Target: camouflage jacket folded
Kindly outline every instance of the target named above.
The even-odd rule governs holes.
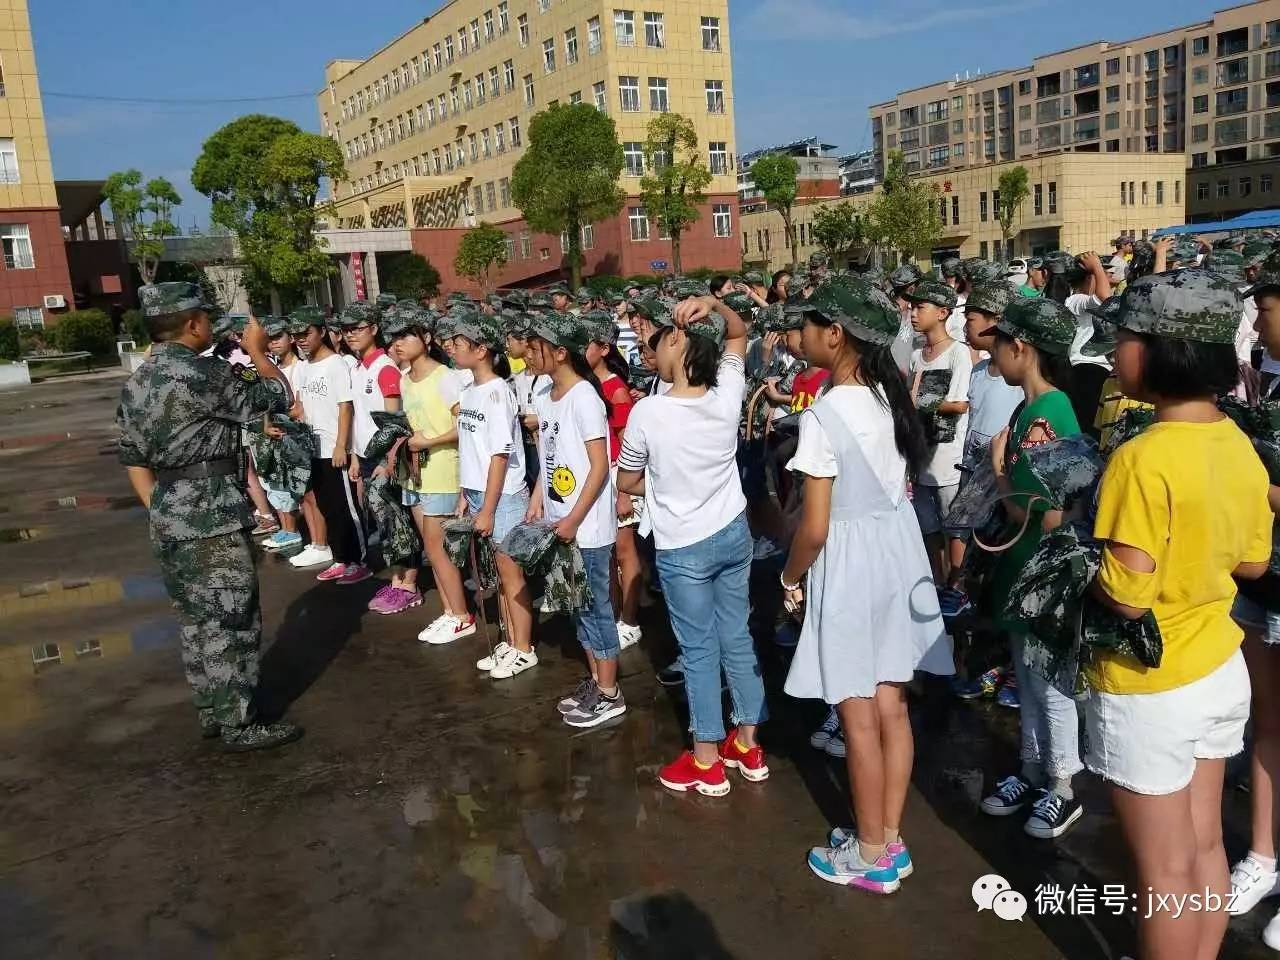
[[[628,388],[638,391],[646,395],[650,392],[656,375],[654,371],[642,365],[630,364],[628,368],[627,384]]]
[[[544,610],[571,613],[589,606],[593,600],[582,556],[576,543],[566,543],[556,535],[553,524],[546,522],[516,524],[501,543],[501,551],[518,563],[527,575],[539,575],[545,577]]]
[[[465,516],[445,521],[443,525],[444,548],[451,562],[466,574],[471,572],[473,548],[480,588],[487,591],[494,588],[499,584],[492,540],[488,537],[477,537],[474,528],[474,516]]]
[[[365,484],[367,506],[374,519],[381,538],[381,548],[384,561],[388,564],[407,565],[410,559],[419,552],[420,544],[419,536],[408,511],[403,505],[399,485],[387,475],[374,475]]]
[[[264,485],[274,490],[285,492],[300,501],[307,491],[311,479],[312,460],[315,456],[315,438],[309,426],[282,414],[271,415],[271,425],[284,431],[284,436],[277,439],[266,435],[263,421],[259,420],[247,425],[245,436],[254,461],[256,472]]]
[[[378,429],[366,446],[365,457],[378,460],[389,460],[395,479],[401,486],[409,482],[416,482],[428,456],[428,451],[412,452],[406,442],[414,433],[408,422],[407,415],[404,411],[373,411],[371,416]]]

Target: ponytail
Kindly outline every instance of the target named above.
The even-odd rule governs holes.
[[[492,367],[495,374],[502,379],[508,379],[511,375],[511,370],[509,361],[505,353],[499,350],[490,347],[490,358]]]
[[[584,355],[567,350],[568,356],[568,361],[575,374],[592,385],[597,395],[604,404],[607,418],[612,416],[612,405],[604,394],[601,383],[589,364],[588,364]]]
[[[611,374],[626,382],[630,374],[630,369],[628,364],[622,357],[620,353],[614,345],[609,345],[609,349],[604,358],[604,362]]]

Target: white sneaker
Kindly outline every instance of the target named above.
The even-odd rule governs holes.
[[[620,650],[625,650],[637,645],[642,637],[642,629],[637,625],[630,625],[618,620],[616,626],[619,642]]]
[[[300,553],[289,559],[289,563],[296,568],[305,568],[323,565],[328,566],[333,564],[332,550],[327,546],[323,547],[317,547],[313,545],[308,545]]]
[[[1232,901],[1228,908],[1228,913],[1234,916],[1242,915],[1249,912],[1264,899],[1280,892],[1280,876],[1274,871],[1268,871],[1251,856],[1247,855],[1234,866],[1231,873]],[[1276,933],[1280,938],[1280,924],[1278,924]]]
[[[1263,931],[1262,938],[1263,942],[1269,947],[1274,950],[1280,951],[1280,912],[1268,922]]]
[[[431,638],[438,633],[453,626],[451,622],[452,616],[449,614],[443,614],[434,620],[418,634],[418,640],[424,643],[428,643],[432,642]]]
[[[475,617],[463,617],[455,615],[449,615],[444,618],[447,622],[424,641],[432,645],[444,645],[474,635],[476,631]]]
[[[502,659],[511,648],[509,644],[505,641],[501,641],[494,647],[491,655],[476,662],[476,667],[479,671],[487,673],[493,670],[496,666],[499,660]]]
[[[513,647],[508,647],[489,674],[491,679],[499,680],[511,678],[538,664],[537,652],[531,651],[525,652]]]

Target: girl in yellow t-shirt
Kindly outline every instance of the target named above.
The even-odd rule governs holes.
[[[445,357],[425,326],[412,325],[394,335],[391,347],[400,365],[408,370],[401,379],[402,403],[414,433],[407,443],[411,451],[431,451],[416,483],[408,480],[403,489],[404,504],[409,507],[419,528],[443,610],[441,615],[419,634],[419,641],[440,645],[475,633],[474,615],[467,612],[461,573],[444,552],[443,522],[456,514],[460,495],[457,422],[461,384],[455,372],[446,365]]]
[[[1250,707],[1250,682],[1240,650],[1242,632],[1231,619],[1236,577],[1255,578],[1265,572],[1270,557],[1271,523],[1266,472],[1246,436],[1217,408],[1216,397],[1233,389],[1239,376],[1233,341],[1241,310],[1238,293],[1227,280],[1203,270],[1189,269],[1140,278],[1126,291],[1114,319],[1120,328],[1114,368],[1125,395],[1154,404],[1157,422],[1111,455],[1099,489],[1095,536],[1105,544],[1101,568],[1093,589],[1097,599],[1130,620],[1153,612],[1163,640],[1162,660],[1155,668],[1118,654],[1098,654],[1089,672],[1084,755],[1087,766],[1112,784],[1112,803],[1137,867],[1138,887],[1156,895],[1213,894],[1221,898],[1219,908],[1187,911],[1138,910],[1140,958],[1200,958],[1216,956],[1226,929],[1231,888],[1222,841],[1221,798],[1226,758],[1240,752]]]

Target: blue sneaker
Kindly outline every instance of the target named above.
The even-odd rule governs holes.
[[[909,877],[914,871],[913,863],[908,849],[905,843],[900,840],[887,845],[886,853],[892,860],[900,880]],[[854,828],[834,827],[829,835],[829,843],[831,847],[838,847],[855,836]]]
[[[1012,709],[1020,709],[1020,699],[1015,677],[1010,673],[996,695],[996,703],[1000,706]]]
[[[288,532],[281,530],[263,542],[263,549],[272,552],[277,552],[301,545],[302,538],[299,532]]]
[[[850,838],[835,848],[821,847],[812,848],[808,857],[808,865],[815,875],[829,882],[860,888],[874,893],[889,894],[899,890],[900,880],[892,857],[885,853],[873,863],[867,863],[861,858],[857,838]]]
[[[1006,672],[999,666],[986,671],[977,678],[969,681],[963,681],[957,678],[952,683],[952,692],[961,699],[970,700],[982,698],[990,698],[996,695],[997,691]]]
[[[944,617],[951,618],[961,615],[971,607],[970,597],[964,591],[948,587],[938,592],[941,613]]]

